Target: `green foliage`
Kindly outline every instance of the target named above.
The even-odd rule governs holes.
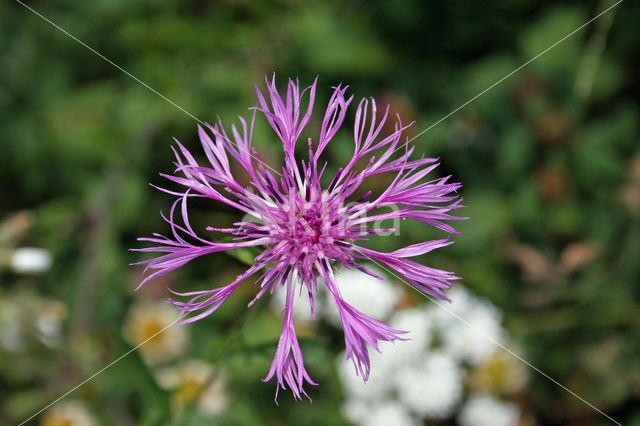
[[[142,272],[129,264],[144,257],[126,249],[141,246],[134,238],[168,230],[157,212],[167,210],[172,198],[149,187],[148,183],[165,185],[158,172],[172,172],[170,144],[174,136],[198,154],[194,116],[213,123],[219,115],[227,126],[256,103],[253,87],[275,71],[281,85],[289,75],[307,83],[319,75],[318,105],[326,104],[329,86],[344,81],[356,95],[383,99],[406,121],[417,121],[408,136],[415,136],[593,17],[608,2],[491,2],[479,11],[462,2],[242,1],[59,1],[28,4],[181,107],[174,106],[15,2],[0,3],[0,304],[0,336],[17,324],[24,340],[18,350],[0,344],[0,424],[17,424],[121,355],[133,351],[68,397],[83,401],[101,425],[146,425],[347,424],[341,413],[342,389],[333,366],[344,342],[323,324],[299,331],[308,370],[321,385],[309,390],[314,402],[293,402],[287,392],[280,393],[280,407],[273,404],[274,383],[262,384],[277,344],[282,320],[263,300],[247,310],[257,288],[245,283],[214,316],[187,327],[190,341],[181,356],[160,366],[148,364],[123,333],[131,307],[145,300],[170,298],[167,288],[190,291],[222,285],[241,273],[258,253],[253,248],[202,258],[133,294]],[[640,293],[640,146],[638,98],[638,6],[626,1],[616,9],[610,30],[595,24],[579,32],[412,141],[417,153],[441,158],[441,173],[463,182],[464,211],[455,245],[420,259],[432,266],[454,270],[468,285],[503,309],[507,328],[526,359],[622,423],[639,425],[640,343],[638,314]],[[227,378],[228,408],[214,420],[205,416],[195,400],[176,404],[177,391],[159,386],[158,370],[189,358],[202,359]],[[598,413],[533,371],[530,384],[519,398],[526,424],[606,424]],[[47,274],[20,274],[10,271],[8,257],[19,246],[44,247],[55,260]],[[443,235],[420,224],[401,222],[399,235],[372,241],[370,246],[384,251]],[[228,226],[241,218],[221,205],[193,202],[192,226],[204,233],[207,225]],[[327,148],[328,173],[334,172],[353,151],[351,136],[346,130]],[[278,167],[281,152],[264,124],[257,124],[254,144],[270,165]],[[58,344],[46,344],[32,319],[47,314],[61,326]],[[589,47],[594,37],[606,39],[602,53]],[[575,79],[585,74],[587,91],[578,90]],[[378,192],[387,183],[382,177],[373,189]]]

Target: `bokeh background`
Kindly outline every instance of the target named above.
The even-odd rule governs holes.
[[[464,278],[458,285],[495,314],[504,344],[622,424],[640,425],[640,148],[639,125],[640,2],[626,1],[418,138],[415,150],[441,159],[440,175],[451,174],[462,183],[468,221],[459,224],[455,244],[423,259],[431,266],[453,270]],[[157,173],[172,171],[170,144],[174,135],[197,154],[196,121],[14,1],[0,2],[0,424],[16,425],[169,323],[176,317],[165,301],[168,287],[183,290],[209,288],[225,283],[245,268],[246,254],[208,256],[135,292],[142,271],[128,264],[142,259],[134,238],[168,230],[158,211],[167,211],[172,198],[147,186],[164,183]],[[418,133],[614,3],[607,1],[354,1],[184,1],[28,1],[34,8],[201,120],[230,122],[256,104],[254,87],[275,71],[281,85],[289,75],[308,84],[319,75],[318,106],[327,102],[331,85],[344,82],[357,97],[372,96],[414,124],[409,137]],[[255,288],[247,283],[220,310],[200,323],[163,333],[27,423],[51,426],[121,425],[374,424],[346,405],[351,397],[338,361],[344,348],[340,331],[325,319],[299,324],[307,370],[321,385],[308,390],[313,400],[294,403],[286,391],[274,405],[274,383],[262,383],[277,343],[282,318],[267,300],[246,310]],[[399,412],[386,424],[409,422],[442,425],[604,425],[612,422],[558,386],[496,348],[490,359],[459,361],[458,394],[444,415],[413,412],[401,395],[384,394],[379,402],[397,401],[386,413]],[[443,235],[405,222],[399,235],[380,240],[373,247],[393,247]],[[236,212],[197,204],[192,222],[198,227],[237,220]],[[391,285],[401,291],[392,311],[431,309],[429,302],[390,277]],[[277,165],[281,155],[276,140],[261,125],[255,143],[271,164]],[[352,151],[348,130],[331,145],[330,166],[334,171]],[[449,331],[465,344],[470,332]],[[482,400],[472,411],[468,402]]]

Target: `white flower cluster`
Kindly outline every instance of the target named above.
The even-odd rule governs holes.
[[[424,419],[451,419],[458,410],[457,420],[463,426],[507,426],[516,425],[520,416],[519,407],[489,395],[486,387],[506,387],[505,383],[486,384],[495,379],[485,376],[497,367],[514,370],[506,376],[524,377],[519,365],[508,362],[499,356],[502,352],[498,345],[506,344],[507,336],[501,325],[502,313],[487,300],[476,297],[459,285],[448,290],[447,295],[455,302],[449,303],[439,301],[409,309],[395,310],[402,294],[401,288],[393,284],[378,269],[372,269],[382,280],[352,269],[336,272],[336,278],[341,294],[346,301],[362,312],[376,319],[386,321],[392,328],[409,331],[404,337],[410,340],[393,343],[385,342],[380,343],[381,352],[370,351],[371,370],[369,380],[365,383],[354,371],[353,363],[342,354],[337,361],[339,375],[347,397],[343,409],[345,416],[356,424],[364,426],[389,425],[409,426],[421,424]],[[329,293],[320,285],[314,308],[316,316],[337,327],[341,326],[339,314]],[[304,289],[296,295],[293,312],[297,321],[307,322],[311,320],[308,292]],[[276,289],[270,305],[276,313],[281,313],[284,307],[286,292]],[[470,375],[478,385],[472,390],[478,394],[465,395],[465,385]],[[515,380],[517,387],[522,386],[522,381]]]
[[[457,360],[464,361],[474,365],[486,361],[498,348],[497,344],[504,345],[507,336],[501,325],[502,317],[501,312],[487,300],[475,297],[461,286],[455,286],[447,292],[447,296],[452,299],[453,303],[438,302],[441,306],[436,306],[433,310],[437,327],[442,341],[444,350]]]
[[[354,269],[346,269],[336,273],[336,278],[343,299],[360,311],[374,318],[388,318],[399,298],[401,292],[385,279],[381,280]],[[319,285],[318,297],[314,297],[314,309],[316,318],[324,318],[330,323],[339,327],[341,326],[340,316],[330,294],[324,287]],[[293,313],[296,320],[303,321],[311,321],[311,316],[309,298],[306,288],[296,292],[293,308]],[[286,291],[277,287],[271,299],[271,307],[276,313],[281,314],[285,306]],[[379,275],[384,276],[376,268],[368,268]]]
[[[465,399],[465,381],[470,371],[490,359],[506,341],[506,334],[501,325],[501,312],[488,301],[476,297],[460,286],[452,288],[447,294],[455,303],[439,302],[393,312],[400,296],[398,288],[388,281],[369,277],[359,272],[346,271],[336,274],[340,290],[347,301],[377,319],[386,320],[393,328],[410,331],[404,336],[410,340],[393,343],[383,342],[381,352],[371,351],[371,375],[366,383],[354,373],[353,363],[342,356],[338,358],[338,372],[347,397],[343,409],[346,417],[358,425],[420,425],[424,419],[449,419],[459,410],[458,420],[462,426],[479,426],[492,425],[503,426],[516,425],[520,414],[517,406],[490,396],[471,396]],[[326,307],[324,314],[329,323],[336,323],[337,313]]]
[[[411,330],[406,336],[410,341],[382,344],[380,353],[371,351],[371,375],[366,383],[359,377],[354,374],[352,363],[341,355],[338,361],[338,369],[347,397],[345,408],[345,415],[356,424],[367,426],[377,424],[382,416],[378,411],[399,413],[397,419],[409,419],[404,421],[397,420],[388,424],[406,425],[417,424],[418,419],[445,419],[450,417],[462,398],[465,369],[456,359],[442,349],[432,349],[434,332],[433,319],[426,310],[412,309],[399,312],[391,318],[390,325],[397,329]]]
[[[336,279],[341,295],[344,300],[355,308],[367,315],[377,319],[386,318],[391,314],[401,294],[400,290],[389,282],[387,279],[380,279],[364,273],[359,270],[353,269],[345,269],[336,273]],[[340,315],[335,303],[328,291],[325,293],[326,319],[331,323],[341,327]],[[368,267],[368,269],[384,278],[384,274],[375,268]]]

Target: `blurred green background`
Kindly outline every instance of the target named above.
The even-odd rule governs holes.
[[[466,286],[501,309],[510,339],[527,360],[623,424],[640,424],[640,149],[639,125],[640,3],[628,0],[415,140],[416,152],[442,158],[441,175],[451,174],[462,183],[468,221],[460,223],[456,243],[428,258],[429,265],[456,271]],[[164,184],[158,173],[172,171],[171,137],[175,137],[200,156],[194,120],[19,4],[8,0],[0,6],[0,424],[16,425],[160,328],[171,314],[162,307],[169,287],[181,290],[214,287],[229,281],[246,267],[239,260],[223,254],[206,257],[134,293],[142,271],[127,265],[143,258],[127,249],[140,246],[134,238],[168,230],[158,211],[168,209],[172,198],[149,187],[147,183]],[[199,119],[229,123],[256,103],[253,86],[275,71],[281,85],[289,75],[307,84],[319,75],[318,105],[326,104],[332,84],[346,83],[357,97],[372,96],[415,124],[408,134],[412,137],[614,3],[605,1],[399,1],[188,1],[55,0],[28,4]],[[83,426],[81,413],[104,425],[297,424],[349,424],[341,412],[343,393],[333,362],[343,348],[340,332],[320,324],[300,332],[307,368],[320,385],[309,390],[313,400],[294,403],[288,392],[281,393],[279,407],[273,403],[274,383],[262,383],[276,346],[282,320],[263,301],[250,311],[245,308],[255,288],[247,284],[212,316],[130,354],[70,395],[77,411],[75,423],[64,423],[49,410],[32,420],[32,424]],[[531,369],[527,386],[507,398],[520,407],[520,425],[611,425],[605,417]],[[237,213],[198,203],[193,214],[197,226],[237,221]],[[208,369],[225,373],[225,386],[205,388],[223,408],[208,415],[200,403]],[[192,379],[157,379],[161,372],[188,359],[200,359]],[[255,144],[271,164],[278,164],[280,152],[275,139],[261,126]],[[407,224],[400,236],[378,244],[397,246],[440,234]],[[352,149],[348,130],[331,145],[331,167],[340,165]],[[406,305],[429,303],[408,291]],[[427,424],[457,424],[454,417]]]

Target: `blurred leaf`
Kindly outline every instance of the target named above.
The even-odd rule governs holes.
[[[577,7],[558,6],[544,14],[544,16],[535,22],[520,35],[519,43],[524,56],[528,59],[536,56],[568,35],[586,22],[587,18],[583,10]],[[567,77],[576,69],[581,53],[582,38],[584,37],[584,31],[565,39],[539,58],[532,62],[530,66],[548,75],[560,72]]]
[[[253,259],[263,252],[259,247],[246,247],[244,248],[240,248],[227,251],[226,254],[230,255],[238,260],[243,263],[250,266],[256,263]]]
[[[601,58],[597,70],[595,73],[591,91],[591,97],[595,100],[599,100],[610,96],[621,88],[625,82],[624,74],[620,66],[606,56]]]
[[[465,195],[464,203],[467,207],[463,212],[469,219],[458,223],[456,227],[460,231],[459,235],[455,237],[456,243],[451,248],[457,252],[478,253],[493,248],[494,241],[501,235],[504,235],[509,228],[509,206],[507,202],[499,193],[491,191],[467,191]]]
[[[509,103],[504,102],[514,84],[514,80],[509,79],[494,86],[494,84],[514,70],[518,65],[511,56],[504,55],[494,55],[472,64],[464,70],[464,94],[465,98],[471,98],[483,92],[484,92],[473,104],[473,108],[478,108],[484,115],[491,119],[504,119],[504,115],[512,111]]]
[[[347,15],[342,17],[337,16],[328,8],[319,4],[300,9],[299,15],[290,21],[292,27],[293,37],[303,58],[315,72],[336,74],[347,73],[358,75],[382,75],[390,65],[390,56],[376,34],[371,32],[362,22]],[[322,55],[317,54],[322,51]]]
[[[519,126],[515,126],[508,129],[504,132],[497,149],[497,171],[502,182],[512,187],[516,185],[522,185],[522,181],[527,175],[535,156],[533,142],[529,133]]]
[[[242,339],[246,348],[249,349],[255,347],[267,345],[275,347],[279,338],[282,327],[282,319],[273,315],[268,311],[263,309],[263,310],[256,312],[256,314],[251,320],[242,330]]]
[[[51,396],[48,395],[40,389],[30,389],[15,392],[10,395],[6,395],[1,405],[3,411],[12,418],[19,419],[26,419],[45,406],[50,402]]]
[[[635,142],[632,135],[637,122],[637,113],[629,108],[621,108],[605,118],[588,123],[576,138],[577,142],[573,149],[574,161],[576,177],[579,182],[591,191],[595,192],[601,190],[606,185],[621,181],[624,176],[624,169],[620,167],[626,158],[620,150],[620,148],[632,147]]]

